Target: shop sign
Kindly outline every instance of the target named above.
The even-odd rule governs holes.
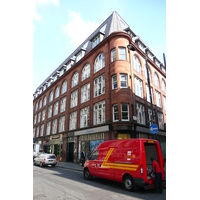
[[[97,133],[107,131],[109,131],[109,127],[107,124],[106,126],[102,126],[97,128],[82,130],[83,131],[78,131],[74,132],[74,136],[82,135],[87,134]]]

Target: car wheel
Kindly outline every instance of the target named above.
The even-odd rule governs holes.
[[[85,168],[84,171],[84,178],[87,180],[91,179],[92,177],[90,174],[89,170],[87,169],[89,168]]]
[[[40,167],[42,167],[43,166],[41,161],[40,163]]]
[[[126,175],[124,178],[124,181],[123,182],[126,190],[131,191],[133,190],[133,180],[131,176],[130,175]]]
[[[34,160],[34,165],[36,165],[36,162]]]

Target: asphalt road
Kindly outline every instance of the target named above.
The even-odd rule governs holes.
[[[81,172],[71,170],[57,167],[54,168],[50,167],[46,167],[42,168],[38,166],[33,166],[33,200],[67,200],[109,200],[113,199],[118,200],[143,200],[166,200],[166,193],[164,188],[163,194],[157,194],[152,190],[146,190],[148,191],[142,189],[137,191],[131,192],[126,191],[121,183],[117,183],[113,181],[106,180],[98,178],[94,178],[91,180],[85,180],[83,177],[83,173]]]

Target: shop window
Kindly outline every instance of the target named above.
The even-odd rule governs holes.
[[[117,139],[130,139],[131,138],[131,134],[126,134],[122,133],[117,135]]]

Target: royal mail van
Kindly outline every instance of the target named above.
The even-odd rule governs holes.
[[[100,144],[92,153],[89,159],[85,162],[83,170],[83,174],[85,179],[90,179],[94,176],[112,180],[119,182],[122,182],[127,190],[131,190],[136,189],[139,187],[143,187],[146,189],[155,188],[155,175],[151,175],[152,168],[152,164],[150,158],[153,157],[159,164],[161,168],[162,174],[163,186],[165,186],[165,181],[164,166],[163,158],[160,146],[158,140],[146,139],[142,139],[138,138],[136,139],[116,140],[112,140],[106,141]]]

